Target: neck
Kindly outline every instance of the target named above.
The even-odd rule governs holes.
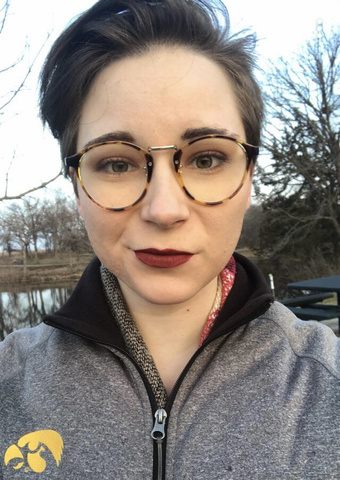
[[[169,392],[181,372],[198,347],[201,334],[215,299],[217,286],[217,277],[194,296],[181,304],[169,305],[151,304],[138,296],[123,283],[119,281],[121,289],[130,312],[154,360],[167,391]]]
[[[158,332],[163,336],[165,332],[167,338],[174,336],[176,337],[184,335],[187,336],[199,337],[215,300],[217,288],[217,278],[215,278],[194,296],[184,302],[176,304],[157,304],[151,303],[135,294],[128,286],[119,280],[120,287],[130,312],[144,339],[153,335],[153,332]]]

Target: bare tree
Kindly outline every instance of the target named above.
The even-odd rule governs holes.
[[[28,55],[29,51],[29,44],[27,40],[24,46],[21,55],[0,69],[0,78],[4,78],[9,73],[13,72],[14,70],[19,72],[18,78],[13,87],[9,91],[1,92],[0,99],[0,118],[5,118],[6,109],[16,98],[23,90],[26,84],[28,78],[31,74],[43,49],[47,42],[50,35],[47,34],[46,38],[32,60],[29,63],[23,74],[19,71],[19,67]],[[0,196],[0,201],[18,199],[28,194],[46,187],[48,185],[57,179],[61,174],[61,172],[51,178],[15,195],[8,195],[9,171],[11,164],[6,174],[5,187],[4,195]],[[6,27],[6,23],[10,9],[10,0],[6,0],[1,4],[0,2],[0,44]],[[12,162],[15,161],[15,153],[13,152]]]
[[[61,252],[67,252],[86,253],[92,250],[89,242],[84,224],[78,213],[74,200],[64,196],[61,192],[57,192],[54,199],[44,202],[40,211],[40,216],[42,220],[41,235],[47,249],[53,251],[55,255]]]
[[[31,246],[34,245],[34,232],[32,229],[32,225],[34,225],[34,220],[32,223],[32,218],[34,207],[38,206],[36,201],[26,198],[22,200],[23,204],[17,203],[11,203],[3,214],[0,229],[1,227],[2,236],[9,239],[11,246],[21,250],[23,257],[23,263],[25,266],[27,262],[27,258],[30,254]]]
[[[273,258],[281,255],[286,259],[289,254],[296,263],[302,264],[311,258],[317,256],[329,264],[337,265],[340,261],[340,136],[339,126],[340,106],[339,84],[340,78],[340,28],[333,28],[328,35],[319,27],[319,33],[299,54],[289,60],[282,59],[274,66],[268,80],[269,85],[267,98],[268,112],[268,120],[264,146],[271,156],[270,165],[260,168],[259,176],[262,184],[270,187],[270,193],[262,194],[263,220],[261,230],[261,239],[262,253]]]
[[[12,249],[16,248],[22,251],[24,264],[29,256],[34,255],[37,261],[39,251],[44,250],[55,254],[67,252],[80,253],[88,253],[92,252],[84,224],[80,218],[74,201],[57,191],[54,199],[47,199],[43,201],[33,197],[27,196],[16,202],[11,202],[3,211],[0,222],[0,240],[9,254]]]

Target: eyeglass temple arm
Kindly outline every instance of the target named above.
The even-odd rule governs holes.
[[[243,147],[244,147],[247,153],[249,160],[255,162],[259,154],[259,147],[243,143]]]
[[[81,159],[81,155],[78,154],[78,153],[71,156],[65,157],[64,158],[63,162],[65,167],[69,167],[78,168],[80,157]]]

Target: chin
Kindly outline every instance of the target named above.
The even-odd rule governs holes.
[[[128,303],[130,298],[134,297],[150,304],[159,305],[177,305],[182,304],[194,297],[201,289],[202,285],[192,286],[188,288],[188,282],[184,282],[187,284],[181,284],[180,279],[173,280],[175,279],[167,280],[155,279],[155,281],[147,281],[144,277],[139,284],[137,282],[129,283],[120,282],[123,293]]]
[[[159,286],[160,288],[147,291],[135,292],[145,301],[152,304],[159,305],[175,305],[182,304],[194,297],[197,292],[192,292],[180,290],[178,292],[176,288],[168,288]]]

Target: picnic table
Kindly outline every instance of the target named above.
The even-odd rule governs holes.
[[[340,332],[340,275],[335,275],[331,276],[323,277],[290,283],[286,286],[292,290],[303,291],[303,296],[283,301],[283,303],[301,319],[312,320],[323,320],[335,318],[338,318],[339,322],[339,334]],[[333,305],[317,303],[325,299],[332,297],[336,292],[337,304]],[[312,293],[309,292],[319,292],[310,294]]]

